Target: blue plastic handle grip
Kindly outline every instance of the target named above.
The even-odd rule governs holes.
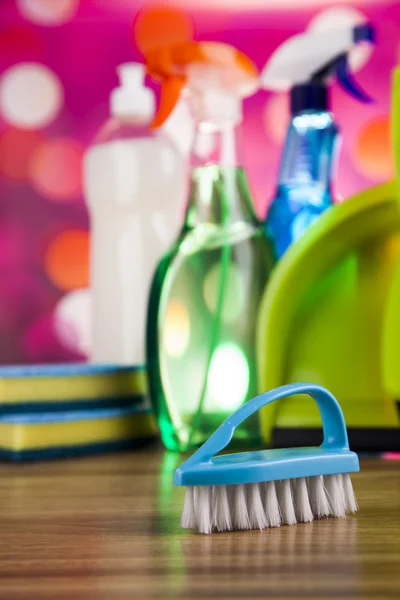
[[[186,461],[185,465],[209,462],[213,456],[225,448],[231,440],[235,430],[243,421],[263,407],[276,401],[295,394],[308,394],[316,401],[321,415],[324,438],[321,447],[334,450],[349,450],[347,432],[341,407],[333,395],[325,388],[316,384],[302,383],[285,385],[259,395],[247,402],[228,418],[221,425],[209,439]]]

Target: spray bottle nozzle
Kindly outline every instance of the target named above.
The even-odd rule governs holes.
[[[149,52],[146,58],[146,68],[149,75],[159,80],[161,84],[160,102],[151,127],[156,128],[161,126],[169,116],[177,102],[182,91],[186,87],[191,95],[200,114],[212,118],[215,112],[219,114],[233,107],[237,107],[237,102],[230,102],[231,97],[240,99],[252,94],[258,86],[258,73],[256,67],[248,57],[231,46],[226,44],[214,42],[184,42],[158,47]]]
[[[268,62],[261,75],[261,83],[264,88],[278,91],[291,90],[294,110],[300,111],[316,108],[323,110],[328,110],[328,95],[323,93],[322,88],[326,88],[328,77],[336,76],[340,85],[349,93],[358,100],[362,102],[372,102],[372,98],[358,85],[349,67],[349,56],[354,47],[362,43],[375,44],[375,27],[369,23],[363,23],[349,27],[339,27],[321,31],[307,29],[304,33],[293,36],[277,49]]]
[[[365,103],[369,103],[373,102],[373,98],[362,89],[350,71],[348,57],[348,50],[337,56],[322,67],[312,75],[311,81],[316,82],[324,81],[329,75],[336,74],[339,83],[344,90],[349,93],[358,100]],[[366,23],[354,27],[352,31],[352,38],[354,44],[365,42],[375,43],[375,29],[371,24]]]

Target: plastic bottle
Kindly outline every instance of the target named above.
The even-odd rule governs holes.
[[[152,288],[148,317],[147,340],[147,361],[151,396],[165,446],[172,450],[186,450],[204,442],[229,414],[257,392],[255,342],[256,317],[260,300],[273,264],[272,248],[254,211],[245,175],[239,155],[238,126],[242,119],[242,98],[252,94],[258,86],[256,69],[246,56],[225,44],[191,42],[158,49],[147,57],[148,73],[161,81],[161,101],[153,126],[160,126],[175,104],[183,87],[188,90],[196,126],[188,207],[183,227],[176,241],[158,266]],[[256,418],[247,420],[237,435],[247,443],[258,441],[260,436],[259,422]]]
[[[291,38],[276,50],[268,62],[260,78],[264,89],[290,89],[291,116],[282,157],[276,193],[268,212],[266,220],[266,228],[273,238],[277,257],[280,258],[291,244],[302,236],[308,227],[333,203],[332,192],[332,174],[337,152],[339,128],[330,109],[328,82],[330,76],[335,75],[345,91],[361,102],[372,101],[361,89],[353,78],[348,67],[348,53],[360,42],[374,42],[374,30],[370,24],[323,32],[309,31]]]
[[[121,86],[111,92],[110,105],[111,117],[101,129],[85,156],[84,169],[85,192],[90,215],[91,227],[92,347],[91,359],[95,362],[142,365],[145,361],[145,327],[148,298],[152,278],[159,259],[175,237],[182,221],[184,194],[184,159],[164,132],[150,130],[149,125],[154,116],[155,100],[152,91],[144,85],[144,65],[129,62],[117,68]]]

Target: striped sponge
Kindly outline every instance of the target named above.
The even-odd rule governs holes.
[[[109,409],[101,409],[86,411],[65,411],[6,415],[0,416],[0,457],[15,461],[29,460],[67,456],[119,449],[140,445],[157,435],[157,430],[154,419],[146,402],[140,405],[122,408]]]
[[[142,403],[147,394],[146,370],[142,367],[136,367],[116,365],[79,363],[75,364],[7,366],[0,368],[0,413],[20,413],[42,411],[70,410],[129,406]]]

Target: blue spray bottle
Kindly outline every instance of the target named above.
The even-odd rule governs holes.
[[[279,259],[292,243],[301,237],[308,227],[327,209],[333,204],[331,187],[332,173],[337,152],[339,128],[331,111],[328,85],[330,77],[335,76],[344,90],[361,102],[372,102],[371,98],[359,87],[349,68],[349,52],[360,43],[374,43],[374,29],[369,23],[357,26],[321,32],[309,31],[291,38],[276,50],[262,72],[261,85],[266,89],[281,90],[290,89],[291,117],[282,157],[276,193],[268,211],[265,226],[274,241],[276,255]]]

